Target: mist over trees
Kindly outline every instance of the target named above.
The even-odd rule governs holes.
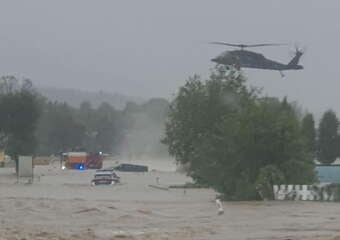
[[[167,100],[159,98],[149,100],[145,103],[140,105],[131,102],[127,104],[124,113],[124,117],[126,126],[121,148],[121,153],[124,157],[129,159],[144,158],[169,158],[166,146],[161,143],[162,136],[164,135],[165,120],[167,115],[169,104]]]
[[[38,122],[37,137],[39,141],[37,153],[41,155],[59,154],[61,152],[74,151],[103,152],[126,157],[140,157],[144,156],[153,157],[159,157],[168,156],[165,145],[160,144],[168,103],[165,99],[152,99],[143,104],[128,103],[124,110],[117,110],[109,104],[104,102],[95,109],[90,102],[82,102],[79,108],[72,107],[66,103],[54,102],[45,99],[42,103],[42,115]]]
[[[77,107],[72,106],[65,102],[52,101],[39,93],[33,86],[31,81],[26,79],[21,81],[13,76],[0,77],[0,150],[5,150],[6,154],[15,159],[20,155],[57,155],[63,152],[72,151],[103,152],[115,155],[128,155],[138,157],[144,156],[157,157],[168,157],[166,147],[160,143],[164,128],[164,123],[167,111],[168,103],[165,99],[152,99],[142,104],[130,102],[121,110],[115,109],[111,104],[104,102],[93,107],[90,102],[84,101]]]
[[[263,98],[256,89],[248,88],[245,79],[238,71],[230,70],[223,66],[217,66],[208,80],[202,81],[198,75],[191,78],[180,89],[176,97],[170,104],[170,109],[166,125],[166,135],[163,141],[168,147],[170,153],[179,163],[188,165],[188,173],[198,182],[212,187],[222,194],[225,199],[237,200],[259,199],[260,195],[270,191],[272,184],[303,184],[312,183],[315,179],[314,166],[312,154],[302,130],[300,118],[293,105],[285,99],[281,100],[274,98]]]
[[[141,98],[130,96],[126,96],[122,94],[116,93],[111,93],[103,91],[91,92],[93,91],[86,91],[78,89],[59,88],[51,87],[37,87],[37,91],[43,96],[52,102],[61,102],[61,103],[65,102],[72,107],[79,108],[83,102],[89,102],[93,108],[97,108],[104,102],[109,104],[116,109],[123,110],[128,102],[134,102],[138,104],[141,104],[147,100]]]

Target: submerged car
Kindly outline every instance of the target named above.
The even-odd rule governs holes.
[[[92,179],[91,184],[92,185],[114,185],[118,183],[120,183],[120,177],[116,175],[117,174],[113,171],[103,170],[97,170],[94,176],[94,179]]]
[[[109,169],[113,169],[117,171],[130,172],[148,172],[148,167],[143,165],[139,165],[133,164],[122,163],[122,164],[117,165],[119,166],[112,167]]]

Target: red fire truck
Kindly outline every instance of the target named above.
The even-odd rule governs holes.
[[[77,152],[69,152],[63,154],[64,160],[64,166],[69,169],[76,169],[80,170],[91,169],[98,169],[102,168],[103,164],[103,156],[101,153],[97,153]]]

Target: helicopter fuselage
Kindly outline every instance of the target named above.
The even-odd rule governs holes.
[[[294,70],[303,69],[302,65],[294,64],[285,64],[265,58],[263,55],[255,52],[245,50],[241,49],[243,50],[226,51],[212,60],[214,62],[225,65],[232,65],[238,68],[252,68],[272,70],[276,70],[280,71],[287,70]],[[299,58],[301,56],[295,56]]]

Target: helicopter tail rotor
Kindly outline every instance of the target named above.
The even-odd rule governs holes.
[[[301,55],[305,53],[307,49],[306,46],[301,47],[299,44],[295,44],[294,46],[295,50],[295,54],[300,53]]]
[[[292,51],[289,51],[289,56],[292,57],[297,56],[295,55],[300,55],[301,57],[306,53],[307,49],[307,47],[305,46],[302,47],[297,44],[295,44],[294,47],[295,48],[290,50]]]
[[[299,66],[299,62],[301,58],[305,52],[306,51],[306,47],[304,47],[302,48],[297,45],[295,45],[295,52],[293,53],[293,57],[291,61],[286,65],[289,67],[295,69],[300,69],[304,68],[300,65]]]

